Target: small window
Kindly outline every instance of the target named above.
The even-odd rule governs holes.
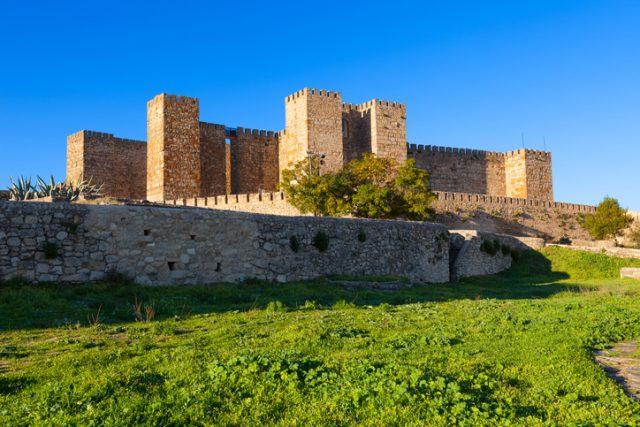
[[[192,235],[194,234],[190,235],[190,240],[195,240],[196,239],[196,235]]]
[[[231,139],[229,138],[225,138],[225,144],[230,145],[231,141]]]
[[[168,263],[168,268],[170,271],[174,271],[175,270],[175,266],[176,262],[170,261]]]
[[[342,135],[343,139],[349,138],[349,122],[345,119],[343,119],[342,122]]]
[[[149,236],[151,232],[150,233],[150,229],[144,229],[143,233],[145,237],[146,236]]]

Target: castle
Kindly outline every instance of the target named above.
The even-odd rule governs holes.
[[[83,130],[69,136],[67,140],[67,180],[76,181],[79,177],[92,178],[94,183],[103,185],[104,194],[118,198],[159,201],[230,194],[254,193],[276,191],[279,181],[280,171],[309,156],[323,156],[321,172],[338,170],[350,161],[368,152],[403,163],[409,158],[415,159],[417,166],[430,172],[432,189],[436,191],[470,193],[549,201],[553,201],[551,153],[535,150],[521,149],[505,153],[408,144],[406,137],[406,105],[396,102],[373,100],[359,105],[343,103],[341,93],[314,89],[303,89],[285,98],[285,129],[279,132],[233,127],[200,121],[198,98],[160,94],[147,103],[147,141],[123,139],[110,134]]]

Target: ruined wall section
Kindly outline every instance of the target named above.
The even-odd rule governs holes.
[[[427,170],[430,174],[430,185],[433,190],[484,194],[505,195],[505,169],[504,162],[505,158],[502,153],[432,146],[422,146],[411,144],[408,148],[408,157],[415,159],[417,167]]]
[[[224,194],[227,194],[227,181],[230,181],[230,168],[228,168],[229,161],[227,158],[229,151],[226,143],[225,126],[220,124],[215,124],[199,122],[200,140],[200,164],[201,182],[200,195],[204,196]]]
[[[401,165],[405,163],[407,159],[407,150],[406,145],[407,141],[406,130],[406,105],[395,102],[378,100],[374,100],[367,103],[371,111],[371,152],[378,157],[391,159]]]
[[[184,197],[193,197],[199,195],[201,190],[199,103],[197,98],[162,94],[157,96],[148,103],[148,163],[147,196],[149,200],[159,201]]]
[[[125,139],[116,137],[112,134],[84,130],[69,136],[67,140],[67,181],[73,183],[77,182],[79,178],[90,179],[95,185],[102,186],[102,192],[112,197],[141,200],[146,198],[146,164],[147,146],[144,141]]]
[[[266,192],[275,191],[278,185],[279,174],[278,147],[278,134],[271,131],[240,128],[236,130],[235,138],[231,139],[230,151],[231,161],[231,194],[247,193],[264,191]]]

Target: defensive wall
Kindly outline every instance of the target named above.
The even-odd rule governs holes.
[[[161,284],[237,282],[252,278],[286,282],[336,274],[405,276],[416,282],[449,282],[449,232],[441,225],[415,222],[272,216],[210,210],[146,206],[106,205],[0,201],[0,280],[19,276],[31,281],[81,282],[104,279],[112,271],[127,275],[144,284]],[[328,246],[323,252],[315,242],[319,233],[326,234]]]
[[[414,159],[417,167],[430,171],[430,187],[436,191],[470,193],[549,201],[553,200],[551,160],[551,153],[535,150],[523,149],[507,152],[497,152],[412,144],[408,144],[408,157]]]
[[[541,200],[537,200],[469,193],[435,192],[437,197],[433,205],[435,212],[434,221],[445,225],[451,229],[481,230],[485,232],[506,234],[516,236],[545,238],[549,241],[556,241],[563,237],[588,240],[589,236],[580,224],[584,215],[595,212],[596,207],[585,205]],[[199,198],[188,198],[166,201],[170,205],[188,206],[214,209],[291,216],[300,216],[299,211],[288,203],[283,193],[279,192],[239,194]]]
[[[432,188],[437,191],[454,191],[541,200],[553,200],[551,153],[525,149],[504,153],[407,144],[406,133],[407,110],[403,103],[376,99],[360,104],[343,103],[341,92],[305,88],[285,98],[285,129],[279,132],[228,126],[200,121],[199,99],[190,97],[160,94],[147,103],[147,143],[116,138],[111,134],[83,130],[67,138],[67,178],[71,180],[83,176],[103,185],[105,195],[121,198],[156,201],[233,194],[271,192],[277,189],[281,171],[308,157],[319,159],[319,173],[339,170],[350,161],[369,153],[403,164],[407,158],[415,159],[417,166],[430,172]]]

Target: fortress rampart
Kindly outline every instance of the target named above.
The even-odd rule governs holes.
[[[407,144],[406,129],[406,107],[404,103],[375,99],[359,104],[343,103],[341,92],[305,88],[285,97],[285,129],[278,131],[234,127],[200,121],[199,99],[162,93],[147,103],[147,143],[116,138],[112,134],[82,131],[67,137],[67,177],[71,180],[83,176],[103,185],[105,193],[110,196],[160,201],[244,193],[274,192],[277,188],[281,171],[310,156],[322,158],[320,173],[335,171],[366,153],[391,159],[400,165],[410,158],[415,160],[417,166],[430,172],[432,190],[447,192],[459,192],[548,201],[553,201],[551,155],[547,152],[524,149],[505,153]]]

